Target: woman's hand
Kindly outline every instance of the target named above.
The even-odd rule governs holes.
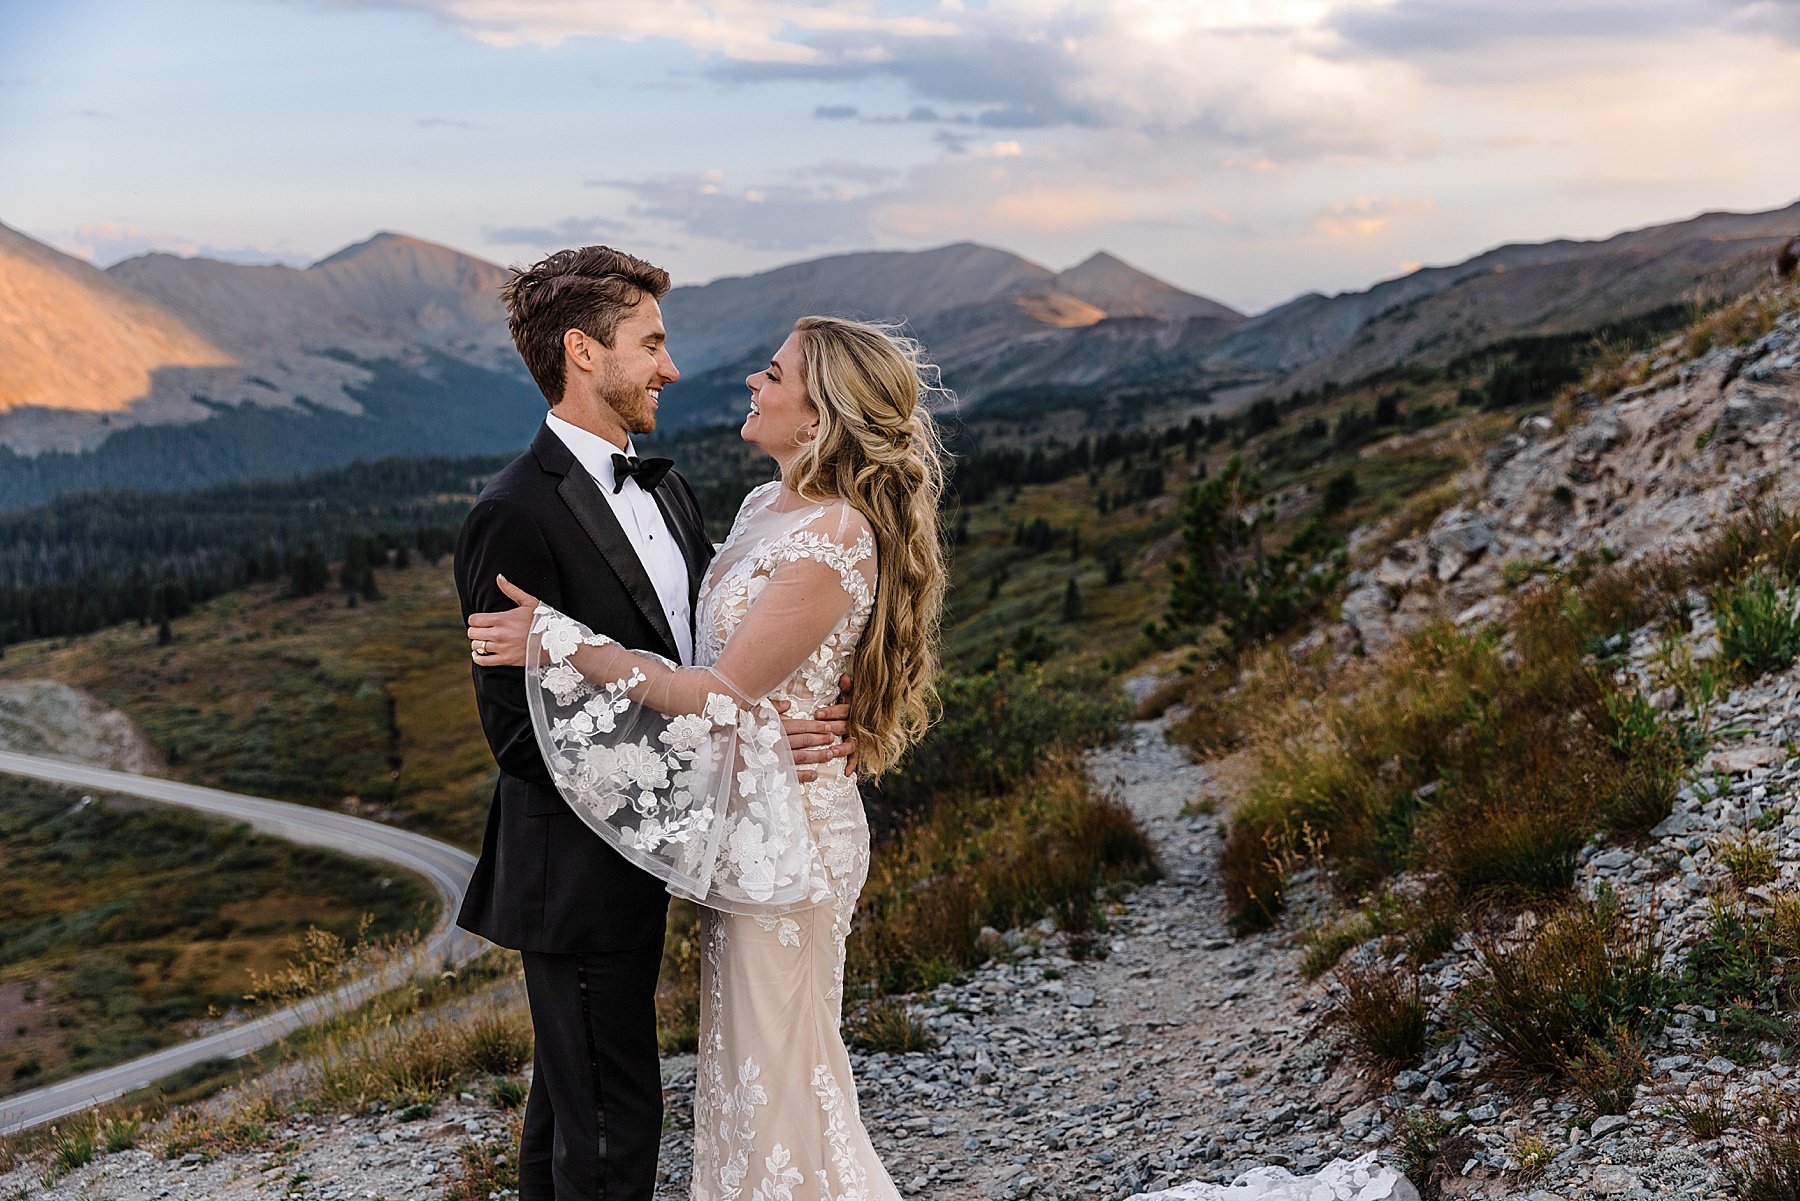
[[[505,612],[476,613],[470,616],[467,632],[471,647],[471,656],[475,663],[483,667],[524,666],[526,644],[538,603],[537,598],[510,583],[503,575],[497,575],[497,583],[503,593],[520,606]]]

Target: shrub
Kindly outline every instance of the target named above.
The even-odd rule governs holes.
[[[1789,1015],[1800,992],[1788,977],[1788,963],[1800,955],[1800,924],[1792,921],[1797,905],[1790,895],[1764,911],[1753,909],[1746,900],[1712,902],[1706,932],[1689,951],[1678,987],[1681,999],[1717,1011],[1723,1051],[1741,1057],[1753,1053],[1755,1043],[1768,1040],[1794,1044],[1797,1035]]]
[[[1426,1011],[1417,974],[1381,967],[1373,969],[1339,972],[1340,995],[1336,997],[1332,1019],[1347,1032],[1354,1057],[1371,1071],[1388,1074],[1417,1059],[1425,1047]]]
[[[901,999],[878,995],[869,999],[858,1007],[847,1024],[847,1033],[851,1044],[865,1050],[889,1053],[902,1053],[928,1051],[937,1047],[937,1039],[923,1020],[913,1013]]]
[[[1696,1139],[1710,1140],[1719,1138],[1733,1126],[1736,1120],[1736,1112],[1718,1096],[1707,1096],[1693,1101],[1678,1099],[1670,1105],[1669,1110],[1676,1117],[1680,1119]]]
[[[1714,856],[1728,870],[1736,887],[1746,890],[1772,882],[1777,877],[1776,848],[1770,840],[1749,831],[1742,831],[1730,837],[1715,840],[1712,845]]]
[[[983,925],[1004,929],[1031,924],[1047,916],[1073,935],[1093,929],[1104,891],[1120,884],[1155,879],[1160,873],[1154,850],[1128,810],[1112,800],[1092,794],[1079,759],[1069,755],[1053,760],[1025,785],[997,797],[948,797],[875,853],[848,946],[847,978],[874,982],[881,993],[898,994],[937,984],[981,962],[975,939]]]
[[[1726,1163],[1726,1176],[1740,1201],[1800,1201],[1800,1131],[1791,1123],[1767,1130],[1760,1134],[1757,1145],[1746,1153],[1730,1157]]]
[[[1770,672],[1784,669],[1800,657],[1800,611],[1792,591],[1778,584],[1771,575],[1759,571],[1735,585],[1724,585],[1715,591],[1714,603],[1723,655],[1743,679],[1752,680]]]
[[[1617,1027],[1604,1037],[1590,1040],[1585,1050],[1568,1061],[1564,1068],[1573,1088],[1594,1115],[1625,1114],[1635,1099],[1637,1085],[1649,1079],[1649,1068],[1639,1037],[1627,1028]]]
[[[1667,983],[1659,968],[1660,948],[1653,928],[1625,919],[1614,899],[1572,904],[1547,920],[1533,936],[1510,948],[1488,940],[1477,946],[1481,974],[1458,995],[1458,1005],[1470,1027],[1492,1044],[1508,1067],[1522,1075],[1554,1080],[1567,1076],[1570,1063],[1591,1052],[1595,1043],[1639,1030],[1663,1004]]]
[[[945,797],[998,794],[1022,785],[1045,760],[1112,740],[1128,712],[1112,683],[1094,675],[1049,672],[1039,665],[1003,659],[991,670],[945,678],[939,686],[943,717],[897,768],[880,781],[880,804],[904,816],[917,816]]]

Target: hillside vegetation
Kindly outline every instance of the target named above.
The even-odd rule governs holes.
[[[1800,1131],[1785,1081],[1797,1052],[1790,963],[1800,950],[1800,825],[1793,812],[1796,665],[1800,663],[1800,498],[1788,465],[1800,444],[1800,288],[1775,286],[1700,313],[1637,353],[1613,344],[1532,386],[1528,420],[1489,448],[1427,521],[1392,520],[1373,530],[1339,597],[1317,605],[1315,629],[1245,642],[1233,611],[1219,607],[1202,648],[1152,704],[1188,706],[1175,726],[1210,764],[1229,831],[1220,871],[1232,922],[1242,933],[1277,926],[1292,930],[1309,977],[1331,973],[1335,1023],[1371,1088],[1391,1093],[1397,1139],[1424,1168],[1442,1147],[1449,1171],[1483,1147],[1524,1185],[1551,1160],[1522,1141],[1551,1096],[1593,1116],[1624,1115],[1645,1143],[1608,1154],[1648,1157],[1680,1124],[1746,1201],[1789,1196]],[[1456,1122],[1400,1119],[1424,1085],[1444,1115],[1485,1098]],[[1189,547],[1234,549],[1190,508]],[[1557,1157],[1565,1195],[1584,1195],[1583,1157]]]
[[[247,828],[113,796],[88,794],[9,778],[0,781],[0,907],[7,915],[0,932],[0,1094],[31,1088],[178,1042],[202,1019],[240,1009],[258,979],[282,970],[309,926],[346,940],[390,938],[431,923],[435,901],[430,889],[410,875],[250,832]]]

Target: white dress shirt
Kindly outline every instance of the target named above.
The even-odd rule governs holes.
[[[636,455],[629,438],[622,448],[551,413],[546,415],[546,425],[557,435],[597,483],[650,579],[664,611],[683,665],[692,664],[693,648],[688,571],[682,552],[653,497],[642,489],[635,478],[628,478],[621,489],[614,491],[615,475],[612,454]]]

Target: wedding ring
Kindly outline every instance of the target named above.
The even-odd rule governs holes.
[[[478,643],[476,653],[479,655],[484,656],[489,654],[488,645],[487,640],[482,640]]]

